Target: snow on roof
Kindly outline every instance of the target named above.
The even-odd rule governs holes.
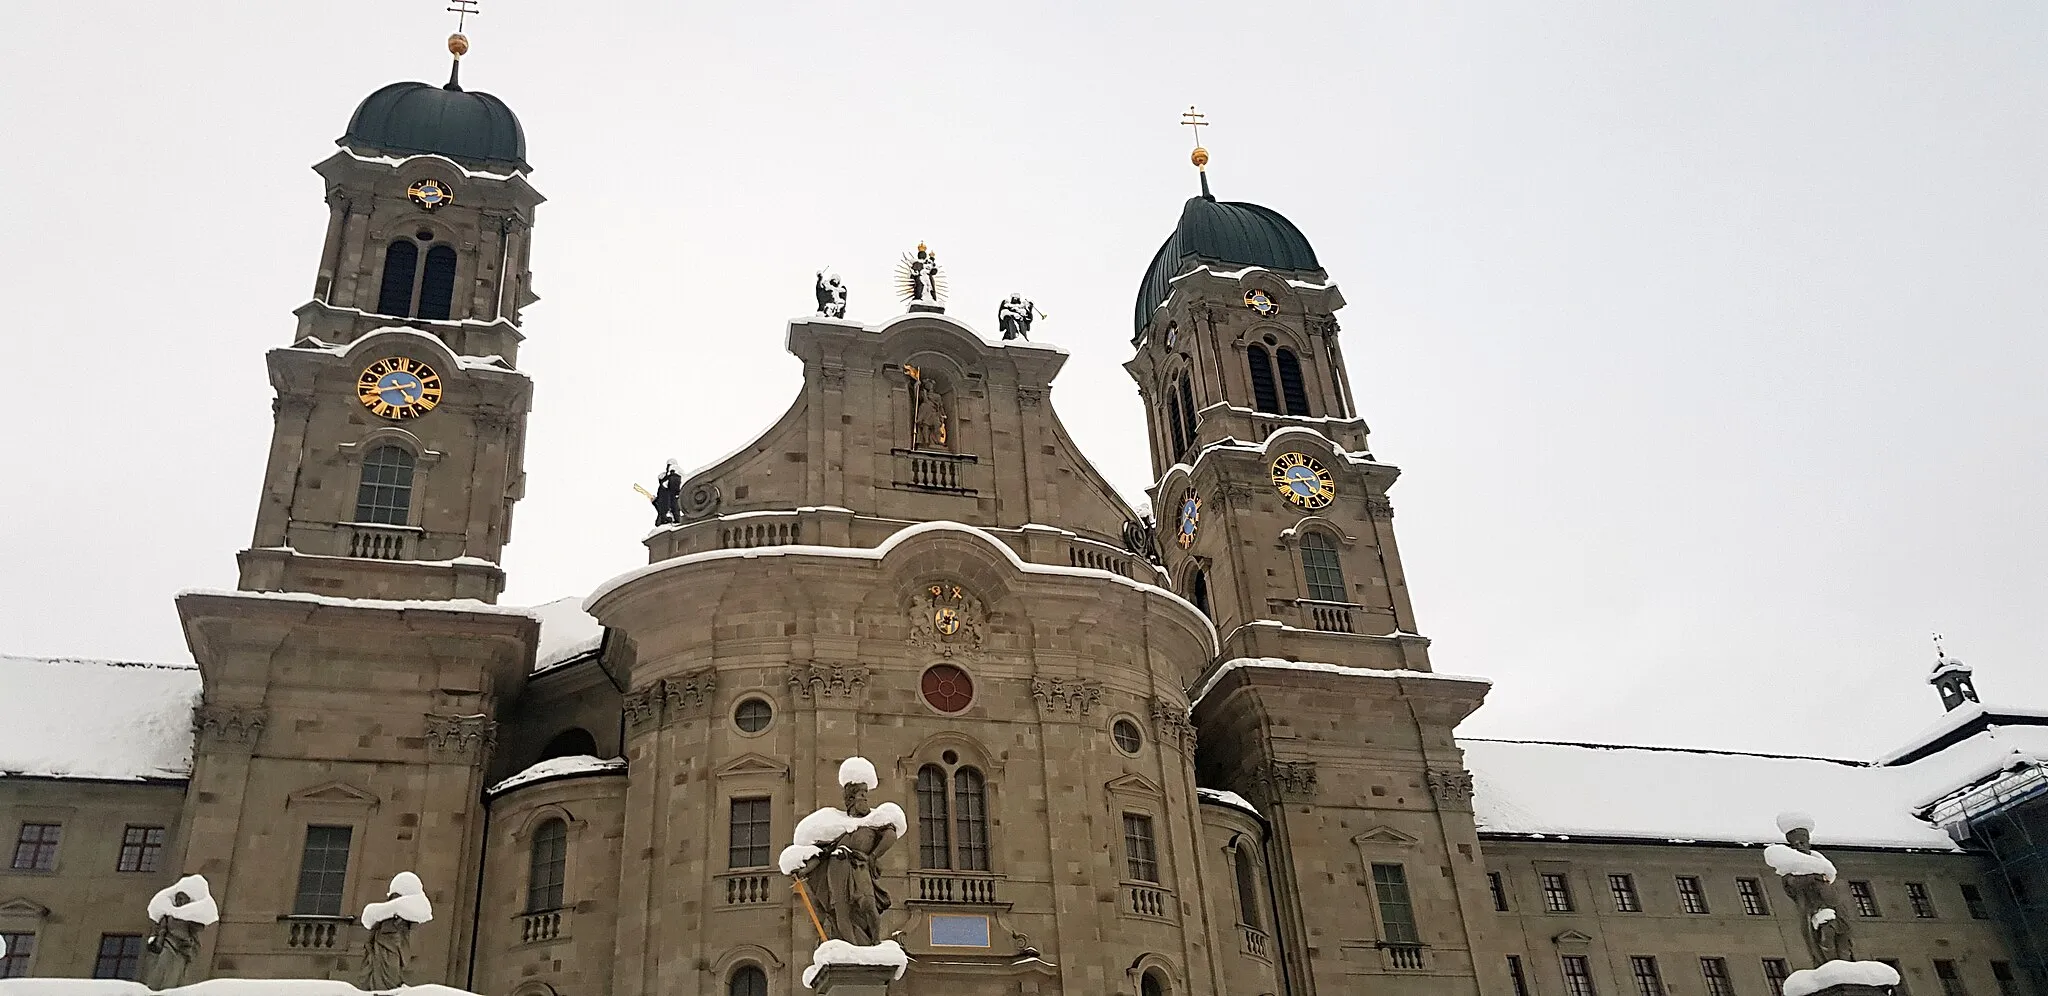
[[[2000,724],[2000,720],[2018,720],[2022,724],[2030,721],[2048,726],[2048,711],[1995,705],[1988,706],[1973,701],[1963,703],[1911,738],[1898,748],[1880,757],[1877,763],[1890,765],[1913,760],[1946,739],[1958,736],[1966,727],[1980,722],[1987,726],[2017,726],[2013,723]]]
[[[586,774],[598,774],[625,771],[628,762],[623,758],[600,759],[590,755],[571,755],[543,760],[487,788],[486,796],[494,796],[526,784]]]
[[[231,590],[192,588],[178,592],[177,597],[196,596],[261,599],[279,601],[306,602],[325,606],[392,610],[449,612],[506,615],[538,619],[536,610],[524,607],[499,605],[474,599],[410,600],[389,600],[327,596],[301,592]]]
[[[1590,837],[1679,842],[1766,843],[1782,839],[1772,822],[1775,814],[1793,808],[1814,814],[1814,844],[1956,851],[1948,832],[1916,815],[1929,802],[1999,769],[2018,749],[2048,754],[2048,727],[2006,727],[1986,731],[1908,764],[1890,765],[1819,758],[1664,748],[1494,740],[1458,740],[1474,782],[1474,811],[1482,833],[1540,837]]]
[[[604,634],[603,625],[582,609],[582,596],[570,596],[531,607],[530,612],[540,620],[540,634],[536,650],[534,669],[536,674],[601,648]]]
[[[201,680],[197,666],[189,664],[157,664],[77,659],[0,656],[0,776],[121,780],[184,779],[191,771],[193,710],[199,699]]]
[[[1392,678],[1473,682],[1490,686],[1490,680],[1474,677],[1403,669],[1369,668],[1267,657],[1255,658],[1234,658],[1223,663],[1199,687],[1191,697],[1191,708],[1199,703],[1217,683],[1233,671],[1248,668],[1280,670],[1312,671],[1359,677]],[[1374,637],[1382,639],[1416,638],[1416,634],[1398,631]]]
[[[1200,800],[1234,808],[1246,813],[1264,822],[1263,816],[1254,805],[1237,793],[1215,789],[1198,787],[1196,791]]]

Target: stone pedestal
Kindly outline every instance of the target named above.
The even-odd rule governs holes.
[[[1843,983],[1829,986],[1815,991],[1810,996],[1892,996],[1895,988],[1855,983]]]
[[[819,969],[813,988],[816,993],[837,996],[886,996],[889,984],[895,977],[897,969],[890,966],[828,965]]]

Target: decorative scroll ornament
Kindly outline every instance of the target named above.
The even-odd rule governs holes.
[[[1431,769],[1426,772],[1426,781],[1433,796],[1441,807],[1461,809],[1469,807],[1473,792],[1473,777],[1468,771],[1456,770]]]
[[[461,715],[427,714],[426,719],[426,740],[430,756],[438,760],[463,762],[478,767],[486,761],[495,744],[496,723],[483,715]]]
[[[1313,801],[1317,786],[1316,765],[1311,761],[1275,761],[1268,762],[1267,779],[1268,789],[1276,800]]]
[[[1101,682],[1093,679],[1033,677],[1032,682],[1032,694],[1043,714],[1087,715],[1100,700],[1102,693]]]
[[[662,699],[662,682],[655,681],[626,694],[623,699],[622,706],[629,736],[633,736],[652,728],[656,725],[660,716]]]
[[[194,709],[193,729],[203,747],[243,751],[253,750],[267,722],[267,713],[264,709],[209,705],[201,705]]]
[[[859,665],[821,665],[814,662],[803,662],[790,665],[788,676],[788,684],[794,694],[805,700],[819,700],[831,698],[856,699],[863,693],[869,677],[869,668]]]
[[[1187,719],[1187,708],[1155,696],[1150,703],[1150,712],[1155,725],[1155,737],[1160,744],[1173,746],[1190,755],[1196,750],[1197,730]]]
[[[715,668],[705,667],[681,676],[663,679],[661,683],[665,722],[673,722],[692,709],[710,706],[716,691],[717,679]]]
[[[920,592],[913,608],[910,642],[913,646],[943,657],[964,657],[979,654],[985,642],[985,613],[979,601],[959,584],[951,582],[933,582]]]

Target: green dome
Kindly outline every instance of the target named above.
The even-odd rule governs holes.
[[[1314,250],[1300,230],[1279,213],[1259,205],[1241,202],[1219,202],[1207,193],[1205,177],[1203,194],[1187,200],[1177,227],[1154,256],[1137,294],[1134,328],[1141,333],[1154,310],[1169,297],[1172,280],[1200,263],[1219,264],[1236,267],[1257,266],[1278,271],[1316,271],[1320,269]]]
[[[453,81],[440,87],[418,82],[393,83],[375,91],[358,106],[339,145],[407,154],[442,154],[468,167],[494,171],[527,171],[525,139],[519,120],[502,100],[488,93],[464,91]]]

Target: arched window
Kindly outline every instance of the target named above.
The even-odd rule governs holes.
[[[734,970],[728,984],[728,996],[767,996],[768,990],[767,978],[762,969],[753,965],[744,965]]]
[[[1301,368],[1296,353],[1286,348],[1278,348],[1276,354],[1280,384],[1287,414],[1295,416],[1309,416],[1310,412]]]
[[[985,779],[976,768],[963,767],[954,772],[955,815],[957,827],[959,870],[989,871],[989,849]]]
[[[1189,378],[1184,373],[1179,382],[1179,392],[1186,445],[1192,446],[1196,440],[1197,415]]]
[[[1254,405],[1256,411],[1282,415],[1269,353],[1263,345],[1253,343],[1247,350]]]
[[[1241,842],[1236,849],[1235,866],[1239,906],[1240,923],[1256,929],[1260,927],[1261,920],[1258,914],[1257,887],[1256,873],[1249,850],[1249,845]]]
[[[1300,550],[1309,598],[1330,601],[1348,601],[1337,548],[1334,543],[1320,532],[1308,531],[1301,536]]]
[[[593,735],[581,728],[571,728],[557,735],[544,747],[538,760],[546,760],[555,758],[577,756],[595,756],[597,748]]]
[[[526,913],[559,909],[564,906],[567,830],[565,822],[560,819],[550,819],[540,824],[533,833],[530,861],[530,874]]]
[[[1198,569],[1193,573],[1190,588],[1190,600],[1204,615],[1213,619],[1213,614],[1210,607],[1208,585],[1206,578],[1206,571]]]
[[[409,451],[399,446],[385,445],[372,450],[364,462],[360,482],[354,522],[399,525],[408,524],[415,459]]]
[[[1177,460],[1187,447],[1187,440],[1184,433],[1181,404],[1178,392],[1175,388],[1169,387],[1167,401],[1167,417],[1171,448],[1170,458]]]
[[[1141,996],[1165,996],[1166,990],[1158,971],[1147,971],[1142,977],[1140,990]]]
[[[418,247],[411,239],[400,238],[391,242],[387,249],[381,283],[377,313],[402,317],[411,315],[412,296],[415,274],[418,267]]]
[[[951,869],[950,825],[946,779],[943,769],[936,765],[925,765],[919,770],[916,790],[918,811],[919,847],[920,868]]]
[[[420,301],[417,316],[424,319],[445,320],[451,316],[452,298],[456,273],[456,252],[449,245],[436,245],[427,251],[420,281]]]

